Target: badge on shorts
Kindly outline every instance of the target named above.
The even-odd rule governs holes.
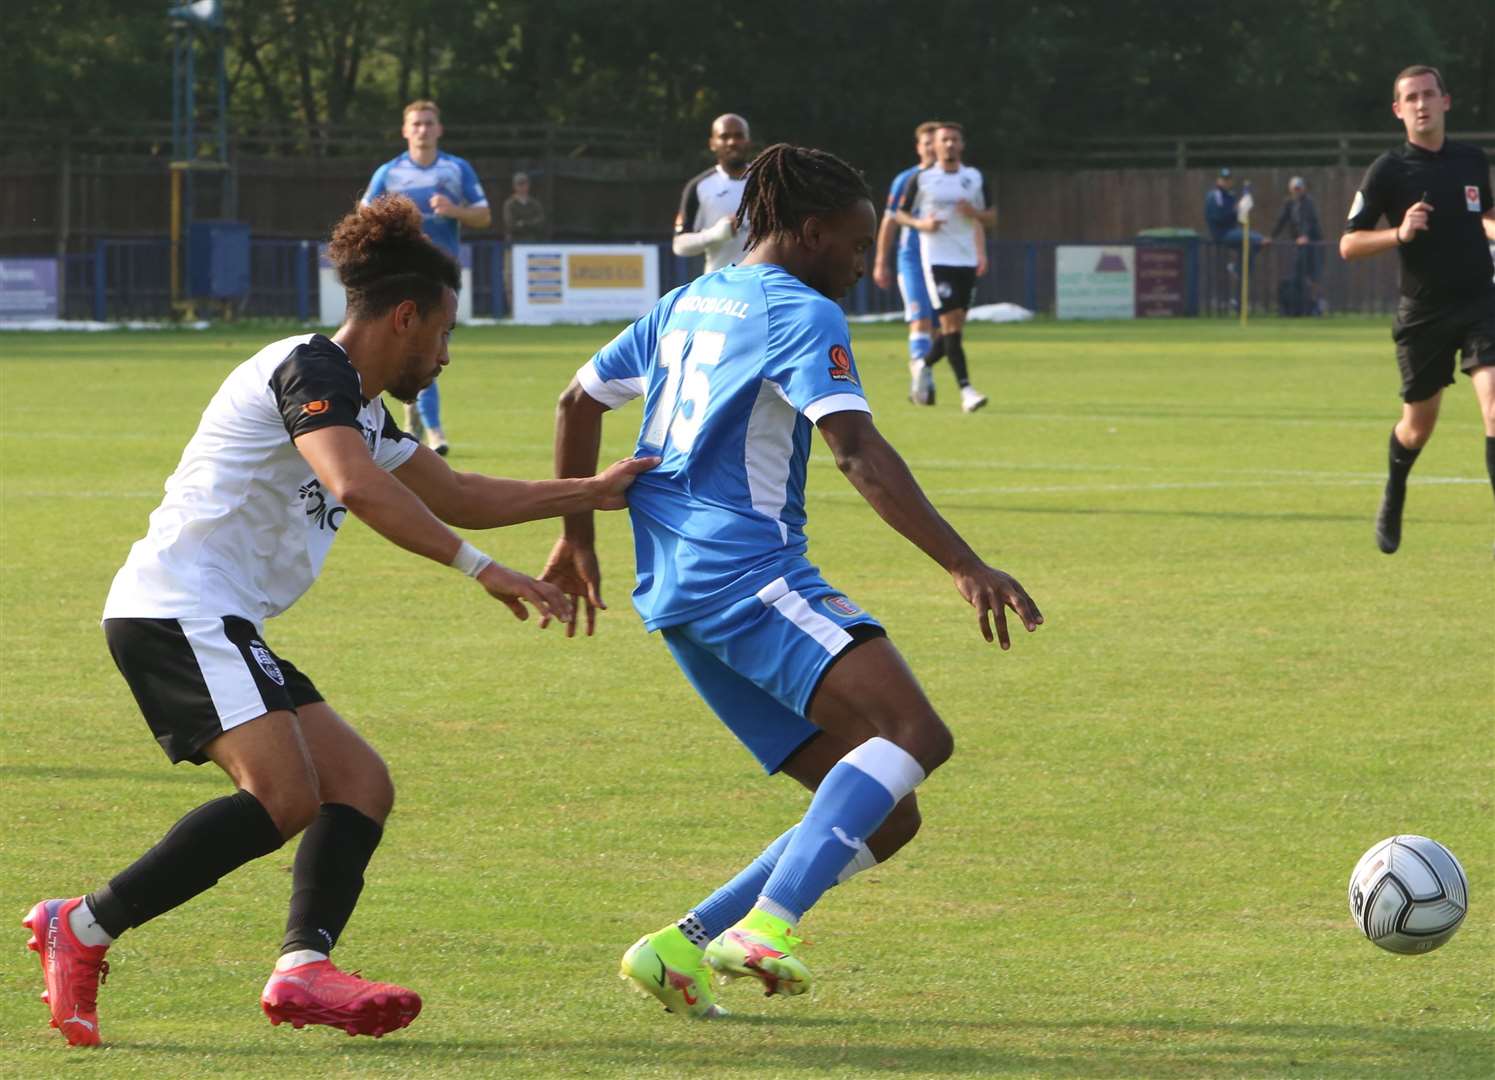
[[[861,614],[862,610],[844,596],[840,595],[827,596],[823,601],[824,606],[834,615],[841,617],[851,617]]]
[[[1479,188],[1475,185],[1467,185],[1464,189],[1467,209],[1472,212],[1481,212],[1482,208]]]
[[[285,678],[275,659],[268,649],[258,639],[251,639],[249,643],[249,649],[256,662],[269,678],[278,685],[285,686]]]

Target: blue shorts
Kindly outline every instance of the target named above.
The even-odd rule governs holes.
[[[933,319],[934,309],[926,284],[920,251],[916,249],[911,252],[900,252],[897,257],[897,283],[904,302],[904,317],[906,322]]]
[[[661,628],[662,636],[683,672],[704,700],[769,773],[775,773],[793,752],[820,730],[805,717],[810,700],[830,665],[856,643],[885,635],[880,623],[823,580],[817,568],[801,560],[786,574],[749,597],[722,610],[683,624]]]

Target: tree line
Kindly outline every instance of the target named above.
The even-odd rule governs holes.
[[[727,110],[748,115],[758,142],[781,139],[829,147],[868,165],[903,156],[913,124],[934,116],[964,120],[978,161],[1014,164],[1048,143],[1093,137],[1300,132],[1395,129],[1389,110],[1392,75],[1403,65],[1422,61],[1442,67],[1454,96],[1453,129],[1495,129],[1495,2],[1466,0],[1411,6],[1396,0],[1261,0],[1237,7],[1207,0],[947,0],[935,5],[884,0],[656,0],[635,5],[593,0],[224,0],[231,125],[262,129],[282,125],[289,136],[330,125],[397,130],[401,103],[422,96],[440,101],[454,150],[463,124],[533,123],[609,126],[649,132],[654,153],[687,154],[701,147],[710,117]],[[83,132],[169,121],[172,47],[164,0],[8,0],[5,63],[0,65],[0,123]]]

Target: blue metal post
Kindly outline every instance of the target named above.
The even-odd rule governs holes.
[[[296,296],[296,307],[298,320],[304,322],[309,319],[310,313],[309,260],[311,256],[312,242],[307,240],[301,240],[295,249],[295,264],[294,277]]]
[[[93,258],[93,312],[95,321],[105,321],[107,314],[107,255],[108,241],[100,240],[96,246]]]
[[[1036,312],[1038,307],[1038,253],[1037,244],[1031,242],[1025,245],[1024,256],[1024,289],[1025,307],[1030,311]]]
[[[495,241],[490,246],[490,274],[491,316],[496,319],[504,317],[507,313],[504,301],[503,276],[504,254],[505,246],[502,241]]]

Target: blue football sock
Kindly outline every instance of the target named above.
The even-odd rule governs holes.
[[[708,941],[713,939],[738,922],[750,911],[795,831],[792,827],[776,839],[748,866],[735,877],[693,908],[692,913],[699,922]]]
[[[420,392],[417,398],[417,408],[423,425],[428,429],[441,429],[440,413],[440,398],[437,386],[434,382],[429,386]]]
[[[907,340],[911,359],[916,360],[923,360],[928,356],[932,348],[933,342],[931,335],[922,333],[912,333]]]
[[[924,772],[915,759],[891,741],[878,737],[863,743],[838,762],[825,777],[763,889],[761,895],[797,921],[837,880],[837,876],[861,849],[865,839],[878,828],[896,804],[923,780]]]

